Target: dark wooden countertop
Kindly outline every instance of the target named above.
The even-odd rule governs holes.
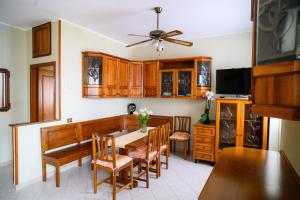
[[[241,148],[226,148],[222,151],[222,155],[213,170],[199,197],[200,200],[240,200],[249,199],[270,200],[285,199],[287,200],[300,199],[300,195],[299,176],[297,177],[292,173],[288,163],[284,159],[279,152],[245,148]]]

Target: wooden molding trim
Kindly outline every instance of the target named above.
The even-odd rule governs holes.
[[[265,65],[255,66],[253,69],[253,77],[263,76],[276,75],[290,73],[300,73],[300,61],[294,60],[296,61],[291,61],[281,62],[273,64],[269,64]]]
[[[300,108],[297,108],[285,106],[281,106],[273,105],[275,106],[255,104],[253,106],[253,113],[256,114],[265,116],[269,116],[277,118],[283,118],[287,120],[300,120]]]
[[[12,127],[12,148],[13,158],[12,162],[13,166],[13,181],[14,185],[18,185],[19,183],[19,174],[18,157],[18,127]]]
[[[59,20],[58,23],[58,102],[59,116],[59,120],[61,120],[61,20]]]
[[[297,173],[288,159],[286,155],[283,150],[280,150],[279,152],[281,156],[285,162],[287,164],[288,168],[292,174],[295,179],[296,182],[300,189],[300,178],[298,174]]]

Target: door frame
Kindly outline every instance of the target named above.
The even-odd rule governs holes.
[[[31,87],[32,73],[31,73],[32,71],[42,67],[49,66],[53,66],[54,70],[53,69],[55,79],[54,90],[54,108],[55,106],[54,115],[54,120],[58,119],[57,118],[56,113],[57,115],[57,107],[56,109],[57,104],[57,79],[59,82],[60,78],[58,76],[58,80],[57,78],[56,69],[56,61],[50,61],[52,62],[47,62],[35,64],[30,65],[30,76],[29,83],[30,93],[29,97],[30,105],[30,122],[32,122],[32,92],[33,92]],[[37,116],[40,114],[36,113],[36,117]],[[36,88],[36,91],[38,91],[38,88]],[[39,84],[35,85],[38,86],[38,85]],[[37,96],[36,96],[37,98],[39,97]],[[60,96],[59,93],[58,95]],[[60,85],[59,83],[58,85]],[[38,112],[37,110],[36,112]],[[39,122],[38,120],[37,122]]]

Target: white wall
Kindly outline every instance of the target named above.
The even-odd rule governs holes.
[[[282,120],[281,140],[281,148],[288,158],[294,168],[300,177],[300,154],[299,156],[300,150],[300,122],[298,121],[294,121]]]
[[[213,58],[212,63],[212,90],[215,91],[215,85],[216,69],[225,68],[232,68],[251,67],[252,43],[252,37],[251,33],[242,33],[238,34],[228,35],[218,37],[204,38],[192,41],[194,46],[190,47],[186,47],[174,44],[167,43],[163,51],[159,57],[155,50],[151,45],[133,48],[133,59],[140,60],[149,60],[159,58],[193,57],[194,56],[209,56]],[[195,122],[200,119],[200,115],[204,111],[205,105],[205,100],[195,100],[151,99],[135,99],[134,102],[136,102],[138,107],[147,107],[155,112],[155,114],[166,114],[173,115],[177,114],[182,115],[184,114],[192,116],[192,121]],[[215,120],[215,107],[213,104],[211,108],[210,118]]]
[[[0,68],[7,68],[10,72],[11,77],[10,80],[10,91],[11,109],[7,112],[0,112],[0,166],[8,163],[12,158],[12,152],[11,129],[8,125],[15,122],[23,122],[28,120],[27,116],[28,110],[27,103],[28,105],[27,98],[28,94],[27,87],[27,78],[26,76],[27,72],[26,41],[26,34],[24,31],[1,24],[0,25]]]
[[[81,51],[98,51],[110,54],[124,58],[130,58],[132,52],[130,48],[126,48],[124,44],[105,37],[64,21],[62,21],[62,65],[61,74],[62,78],[61,91],[61,95],[62,119],[72,117],[74,121],[86,120],[115,115],[122,114],[127,112],[127,105],[129,101],[127,98],[103,99],[92,99],[82,98],[82,56]]]
[[[40,128],[49,126],[62,124],[66,123],[66,118],[72,117],[74,122],[123,114],[127,113],[127,105],[130,100],[126,98],[104,99],[90,99],[82,98],[82,63],[81,52],[86,50],[95,51],[100,51],[106,53],[111,54],[125,58],[130,58],[131,56],[132,50],[125,47],[125,45],[105,37],[64,21],[62,21],[62,43],[61,49],[62,53],[61,68],[61,98],[62,120],[60,121],[24,126],[20,127],[18,131],[19,137],[19,188],[33,181],[41,181],[42,170],[41,165],[41,153],[40,132]],[[54,171],[53,167],[47,166],[48,170],[48,174],[50,174]],[[63,166],[62,169],[63,170],[70,166]],[[31,150],[27,150],[29,146]]]

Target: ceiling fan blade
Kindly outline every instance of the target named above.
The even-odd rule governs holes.
[[[139,42],[128,45],[125,47],[129,47],[133,46],[147,42],[152,40],[153,39],[150,39],[146,40]]]
[[[194,44],[191,42],[186,41],[170,38],[163,38],[164,40],[169,42],[174,43],[181,45],[187,46],[191,46]]]
[[[148,37],[148,38],[150,37],[145,35],[131,34],[127,34],[130,36],[135,36],[144,37]]]
[[[182,32],[178,30],[173,30],[175,31],[171,31],[164,34],[162,34],[161,38],[171,37],[174,36],[184,34]]]

